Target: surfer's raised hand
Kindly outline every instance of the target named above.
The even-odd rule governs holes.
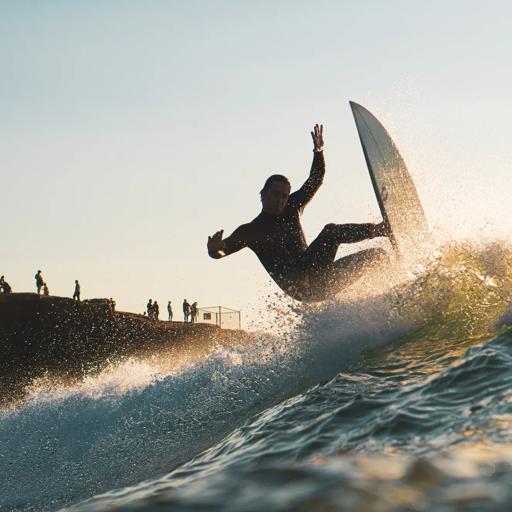
[[[211,236],[208,237],[207,247],[209,255],[216,255],[222,252],[224,246],[223,239],[223,230],[219,230]]]
[[[323,138],[323,125],[321,125],[315,124],[313,131],[311,132],[312,140],[313,138],[314,147],[313,151],[316,152],[322,152],[323,150],[324,143]]]

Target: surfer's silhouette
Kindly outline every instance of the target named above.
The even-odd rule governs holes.
[[[325,164],[323,152],[323,126],[317,124],[312,132],[314,157],[309,177],[300,189],[290,195],[290,181],[283,175],[272,175],[267,179],[261,192],[262,211],[254,220],[240,226],[227,238],[223,239],[223,229],[208,237],[207,247],[209,255],[213,258],[221,258],[247,247],[253,250],[267,271],[277,284],[289,295],[298,300],[313,302],[332,297],[335,293],[357,280],[371,264],[387,259],[387,253],[382,249],[374,248],[364,250],[336,260],[336,253],[340,244],[351,243],[388,235],[388,228],[384,223],[376,224],[327,224],[315,240],[308,247],[300,221],[300,216],[323,182],[325,171]]]

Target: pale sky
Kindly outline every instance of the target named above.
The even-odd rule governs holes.
[[[81,281],[83,298],[114,297],[120,309],[142,312],[149,296],[163,304],[172,299],[180,319],[183,297],[205,306],[220,305],[241,309],[247,317],[255,316],[266,295],[278,291],[249,249],[219,261],[207,257],[206,236],[223,227],[227,233],[260,213],[259,191],[268,174],[285,173],[297,188],[307,177],[312,159],[310,131],[316,121],[324,124],[327,173],[324,185],[305,212],[302,225],[310,242],[327,223],[380,221],[348,101],[360,102],[379,118],[394,139],[416,183],[431,227],[443,238],[484,235],[506,237],[511,235],[512,151],[508,121],[512,112],[511,34],[512,5],[504,1],[344,1],[88,1],[0,0],[0,158],[3,221],[0,251],[0,269],[15,291],[34,291],[34,272],[41,268],[53,294],[71,296],[75,278]]]

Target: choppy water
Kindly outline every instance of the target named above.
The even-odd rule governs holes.
[[[478,248],[470,245],[448,248],[395,281],[388,275],[385,293],[375,293],[378,283],[315,310],[283,310],[284,321],[293,317],[298,324],[286,334],[275,332],[242,349],[212,352],[209,358],[173,372],[158,372],[146,362],[132,362],[74,388],[40,389],[15,408],[0,413],[0,510],[49,510],[100,511],[113,510],[365,510],[508,510],[512,509],[512,384],[512,334],[505,325],[511,323],[512,273],[512,248],[495,242]]]

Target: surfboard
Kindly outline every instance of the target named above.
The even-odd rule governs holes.
[[[390,240],[396,253],[400,257],[417,253],[418,249],[429,246],[430,233],[424,211],[411,176],[394,142],[386,130],[376,117],[364,107],[350,100],[350,104],[374,190],[383,219],[390,227]]]

